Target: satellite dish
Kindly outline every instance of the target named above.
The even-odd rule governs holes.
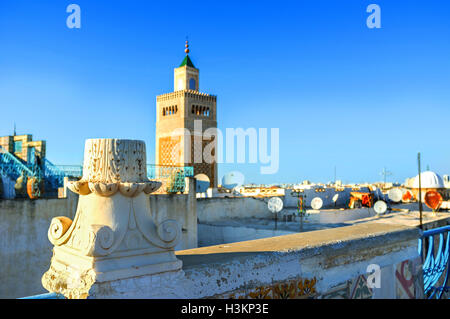
[[[222,187],[226,188],[227,189],[234,189],[234,188],[242,186],[244,182],[244,175],[241,173],[237,171],[232,171],[234,172],[230,172],[223,176],[222,181]]]
[[[316,198],[312,199],[311,203],[311,207],[315,210],[320,210],[322,208],[323,204],[323,200],[319,197],[314,197]]]
[[[388,198],[393,202],[397,203],[401,201],[403,196],[403,192],[398,188],[393,188],[389,190],[388,194]]]
[[[409,190],[404,190],[402,196],[402,201],[408,203],[414,198],[414,197],[413,193]]]
[[[440,193],[436,192],[438,191],[431,190],[426,192],[424,200],[426,205],[434,211],[432,212],[435,212],[439,210],[443,202],[443,199]]]
[[[336,203],[339,197],[339,194],[335,194],[332,199],[332,201]]]
[[[208,189],[210,185],[210,181],[208,176],[204,174],[197,174],[196,176],[195,174],[196,184],[196,192],[199,193],[205,193]]]
[[[268,202],[268,209],[273,213],[277,213],[281,211],[283,207],[283,201],[278,197],[272,197]]]
[[[387,210],[388,208],[387,203],[382,200],[378,200],[374,205],[374,209],[377,214],[380,215],[384,214]]]

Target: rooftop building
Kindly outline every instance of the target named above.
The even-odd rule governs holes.
[[[46,155],[46,141],[33,141],[31,134],[26,134],[24,135],[18,135],[6,136],[0,137],[0,146],[3,150],[12,154],[28,164],[33,164],[37,161],[43,160]]]

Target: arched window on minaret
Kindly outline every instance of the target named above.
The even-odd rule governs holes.
[[[192,90],[196,90],[196,80],[194,78],[190,78],[189,83],[189,89]]]

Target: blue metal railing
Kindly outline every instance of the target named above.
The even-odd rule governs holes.
[[[184,172],[184,176],[189,177],[194,177],[194,171],[193,167],[189,166],[164,166],[152,164],[147,164],[147,175],[149,179],[166,178],[172,176],[174,171],[182,170]],[[83,166],[79,165],[53,165],[54,167],[64,174],[64,176],[81,177],[83,172]]]
[[[17,298],[20,299],[65,299],[64,295],[56,293],[47,293],[38,295],[24,297],[22,298]]]
[[[172,177],[175,172],[182,172],[185,177],[193,177],[194,175],[194,168],[191,166],[166,166],[151,164],[147,164],[147,175],[149,179],[153,179],[164,178]]]
[[[424,292],[426,297],[429,299],[440,299],[444,296],[443,293],[450,291],[450,286],[448,286],[449,272],[449,261],[450,225],[425,231],[421,239],[419,239],[419,245],[418,249],[423,261]]]
[[[191,166],[163,166],[151,164],[147,164],[147,176],[149,179],[164,180],[168,181],[166,189],[167,193],[184,193],[186,188],[185,181],[185,177],[194,177],[194,168]]]
[[[31,176],[29,177],[35,176],[35,173],[23,163],[12,154],[3,149],[0,145],[0,173],[11,178],[15,180],[22,175],[27,176]]]
[[[166,192],[171,193],[185,192],[185,177],[194,177],[194,168],[191,166],[166,166],[151,164],[147,164],[147,178],[154,180],[168,180]],[[80,165],[54,165],[46,159],[45,162],[45,172],[48,174],[44,176],[54,181],[55,179],[59,182],[51,184],[57,184],[61,183],[61,187],[65,176],[76,177],[81,177],[83,173],[83,167]]]
[[[63,186],[65,177],[70,177],[81,178],[84,168],[80,165],[56,165],[44,158],[40,165],[27,165],[10,153],[0,147],[0,174],[10,177],[13,180],[17,180],[20,176],[36,178],[38,183],[44,182],[45,196],[50,196],[55,195],[58,188]],[[166,191],[171,193],[185,192],[185,177],[194,177],[194,168],[191,166],[164,166],[152,164],[147,164],[147,178],[155,180],[167,180]]]
[[[82,175],[83,166],[79,165],[56,165],[54,166],[62,172],[63,172],[65,176],[72,177],[81,177]]]
[[[43,169],[43,174],[44,180],[50,184],[53,190],[54,189],[58,189],[59,187],[63,187],[64,183],[64,178],[67,176],[65,172],[45,158],[43,161],[44,162]]]

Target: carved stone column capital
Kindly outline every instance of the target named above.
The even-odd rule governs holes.
[[[42,277],[43,286],[49,291],[61,293],[70,298],[81,298],[89,296],[89,290],[97,283],[109,282],[181,269],[181,263],[174,254],[174,248],[180,239],[181,228],[176,220],[167,220],[156,226],[151,214],[148,195],[160,187],[162,183],[148,180],[146,169],[146,153],[144,141],[112,139],[91,139],[86,141],[83,170],[83,176],[80,181],[70,182],[67,188],[80,195],[76,214],[73,221],[66,217],[57,217],[52,220],[47,236],[54,246],[50,269]]]
[[[85,154],[83,166],[83,175],[80,181],[73,182],[69,182],[68,187],[70,190],[81,195],[89,195],[91,192],[101,196],[111,196],[115,194],[119,191],[122,195],[129,197],[134,197],[143,192],[149,194],[160,188],[160,183],[151,181],[147,179],[146,158],[146,150],[144,141],[112,139],[88,139],[85,144]]]

